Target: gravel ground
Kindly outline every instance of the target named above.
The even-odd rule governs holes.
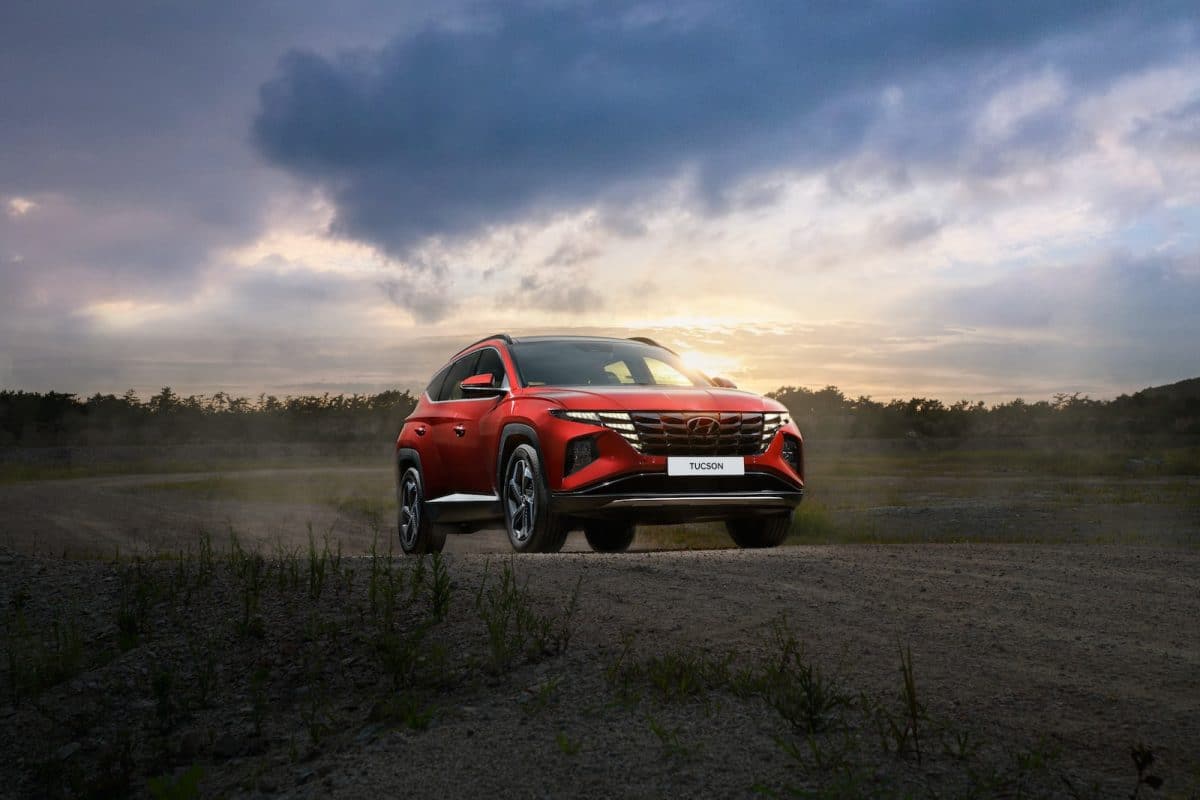
[[[1195,796],[1200,777],[1200,552],[1184,549],[1093,546],[893,545],[520,557],[465,553],[447,555],[442,585],[429,565],[417,581],[414,560],[362,558],[215,556],[148,562],[73,561],[0,551],[0,596],[6,624],[3,695],[0,699],[0,784],[14,797],[146,794],[152,776],[181,785],[196,766],[201,796],[468,796],[557,797],[758,796],[758,791],[821,790],[824,796],[1128,796],[1136,788],[1131,746],[1151,747],[1166,796]],[[902,706],[899,642],[910,649],[918,701],[919,762]],[[791,702],[804,678],[845,703],[825,703],[811,735]],[[799,648],[785,652],[777,638],[783,620]],[[500,572],[511,563],[517,587],[501,594]]]

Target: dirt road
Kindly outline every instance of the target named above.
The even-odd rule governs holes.
[[[925,786],[947,795],[1128,797],[1136,779],[1129,749],[1141,743],[1153,750],[1167,796],[1194,797],[1200,778],[1200,550],[1172,547],[959,544],[803,546],[767,551],[656,551],[607,556],[582,552],[520,557],[513,562],[533,611],[560,611],[578,581],[579,601],[567,650],[488,671],[488,637],[477,600],[485,576],[493,590],[508,548],[501,533],[451,538],[446,561],[453,590],[450,614],[434,631],[454,678],[420,690],[420,714],[379,713],[381,698],[395,692],[373,628],[365,577],[378,567],[367,558],[347,558],[330,581],[347,586],[313,601],[304,585],[284,590],[284,567],[268,565],[261,632],[246,638],[242,584],[231,574],[189,597],[185,615],[163,598],[174,567],[164,562],[141,641],[30,700],[0,699],[0,781],[24,795],[45,795],[47,776],[93,775],[112,759],[113,741],[133,741],[134,791],[145,789],[145,776],[202,765],[206,793],[318,796],[755,796],[754,787],[819,789],[829,796],[887,796]],[[246,503],[213,503],[175,492],[146,491],[144,478],[110,478],[0,486],[0,605],[20,610],[29,629],[48,631],[64,610],[82,605],[87,646],[116,652],[118,610],[130,576],[109,563],[41,557],[99,542],[170,550],[221,520],[256,535],[327,526],[355,553],[367,550],[370,532],[362,519],[318,505]],[[901,647],[910,648],[922,718],[923,755],[887,753],[883,717],[860,714],[809,741],[762,699],[704,671],[733,653],[732,665],[768,664],[779,655],[772,630],[784,619],[812,665],[849,696],[899,709]],[[191,699],[196,641],[218,654],[219,685],[204,704]],[[181,699],[164,701],[151,679],[171,663]],[[713,685],[667,697],[662,689],[697,677]],[[394,569],[411,570],[414,562],[396,559]]]

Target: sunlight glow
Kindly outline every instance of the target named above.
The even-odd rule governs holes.
[[[89,304],[81,312],[106,328],[123,329],[133,328],[160,317],[170,310],[167,305],[159,303],[140,303],[129,300],[118,300]]]
[[[711,377],[727,377],[741,371],[741,361],[734,357],[693,350],[679,353],[682,359],[686,365]]]

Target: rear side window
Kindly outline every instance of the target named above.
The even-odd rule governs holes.
[[[503,363],[499,354],[495,349],[488,348],[481,351],[479,361],[475,368],[474,374],[490,374],[493,379],[493,385],[499,386],[502,385],[506,375]]]
[[[447,365],[434,376],[425,391],[431,400],[438,400],[441,387],[451,366]]]
[[[475,368],[480,356],[478,351],[467,355],[452,364],[440,388],[439,393],[436,399],[442,401],[463,399],[464,395],[461,388],[461,382],[475,374]]]

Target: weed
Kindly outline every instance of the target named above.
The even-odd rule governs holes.
[[[800,646],[784,619],[774,625],[773,633],[778,651],[777,657],[767,665],[760,679],[761,693],[768,703],[796,730],[808,734],[818,733],[826,729],[840,712],[850,705],[850,696],[835,679],[829,676],[818,667],[804,660]]]
[[[943,741],[943,749],[946,754],[957,761],[967,761],[974,757],[980,746],[979,742],[974,739],[969,730],[958,730],[950,733],[948,738]]]
[[[261,639],[264,634],[263,620],[258,613],[265,577],[266,566],[263,557],[256,552],[243,559],[239,565],[242,584],[242,617],[238,626],[239,632],[243,635],[251,635]]]
[[[861,698],[862,706],[874,722],[883,751],[903,756],[912,750],[920,764],[922,759],[921,740],[921,729],[927,718],[924,706],[918,701],[910,647],[902,647],[898,641],[897,646],[900,654],[902,679],[901,694],[901,712],[894,713],[881,703],[874,702],[864,694]]]
[[[574,740],[569,737],[567,733],[563,731],[559,731],[556,735],[555,739],[560,751],[569,756],[573,756],[579,753],[582,747],[582,740]]]
[[[511,560],[503,565],[496,585],[489,587],[487,566],[475,599],[475,607],[487,630],[491,671],[501,673],[510,668],[521,655],[533,661],[549,653],[560,652],[570,637],[568,619],[556,632],[553,618],[536,612],[526,584],[519,584]]]
[[[652,657],[634,669],[658,692],[661,700],[667,702],[696,697],[705,697],[710,691],[724,687],[729,681],[729,659],[717,660],[698,654],[669,653],[662,656]]]
[[[376,645],[384,670],[392,676],[394,689],[399,689],[412,686],[417,682],[418,667],[429,660],[424,647],[425,639],[429,629],[428,623],[416,626],[407,632],[393,631],[381,631],[376,638]]]
[[[606,671],[606,676],[607,682],[611,685],[617,683],[618,680],[626,674],[625,663],[631,650],[636,637],[634,633],[628,632],[622,637],[622,648],[616,659],[607,666]]]
[[[564,609],[555,645],[555,649],[559,652],[565,652],[570,643],[575,615],[578,611],[579,599],[582,583],[582,575],[580,575]]]
[[[668,728],[652,716],[647,714],[646,719],[651,730],[659,740],[667,754],[674,757],[685,757],[690,754],[690,749],[680,741],[678,729]]]
[[[157,599],[159,592],[154,580],[141,557],[137,556],[129,565],[120,568],[119,573],[120,585],[117,617],[118,639],[119,649],[124,652],[137,647],[143,635],[148,632],[149,613],[150,607]]]
[[[925,713],[924,706],[920,704],[917,698],[911,650],[909,646],[901,648],[898,640],[896,645],[900,651],[903,680],[902,695],[904,709],[908,726],[911,731],[912,739],[918,763],[922,762],[922,757],[920,737],[920,723],[924,718]]]
[[[19,601],[6,627],[6,658],[10,695],[14,704],[24,695],[37,696],[44,690],[69,679],[84,669],[85,657],[82,631],[74,608],[52,621],[48,635],[30,630],[23,611],[24,601]]]
[[[323,550],[318,550],[312,530],[312,525],[310,521],[308,528],[309,595],[312,600],[319,600],[323,590],[327,568],[329,561],[328,542],[327,538]]]
[[[193,800],[200,797],[199,783],[204,774],[203,769],[198,765],[194,764],[178,775],[165,775],[149,778],[147,784],[147,788],[151,796],[156,800]]]
[[[195,582],[197,588],[208,585],[211,581],[214,569],[214,556],[211,535],[206,531],[202,531],[198,537]]]
[[[402,724],[414,731],[422,731],[428,728],[436,714],[436,708],[432,705],[424,704],[416,693],[407,691],[397,693],[387,698],[373,707],[368,719],[373,722],[393,722]]]
[[[440,621],[445,618],[449,610],[452,591],[451,583],[444,559],[440,553],[434,553],[431,558],[431,577],[429,588],[431,613],[436,621]]]
[[[410,583],[410,594],[409,599],[410,603],[415,603],[424,588],[427,577],[427,565],[425,557],[420,557],[414,560]]]
[[[280,540],[276,540],[274,547],[274,564],[278,589],[282,592],[288,589],[296,590],[300,584],[299,578],[300,572],[300,550],[299,546],[289,548]]]
[[[557,693],[561,680],[558,676],[547,680],[538,685],[535,691],[531,692],[531,697],[522,707],[526,713],[532,714],[545,709],[557,701]]]
[[[1047,777],[1051,774],[1052,767],[1060,755],[1061,749],[1043,736],[1033,748],[1015,750],[1010,757],[1014,768],[1004,779],[1009,791],[1019,797],[1032,796],[1043,792]]]
[[[331,723],[327,710],[325,675],[327,644],[321,641],[322,627],[320,620],[315,614],[311,614],[306,627],[308,645],[304,648],[303,661],[303,670],[306,681],[305,692],[301,705],[301,717],[311,742],[314,747],[319,745],[325,733],[330,729]]]
[[[1146,745],[1140,743],[1133,746],[1130,751],[1137,774],[1137,779],[1134,790],[1130,796],[1135,800],[1140,797],[1142,787],[1145,786],[1157,791],[1163,784],[1162,778],[1149,772],[1155,761],[1154,751]]]
[[[186,641],[189,659],[193,666],[194,672],[194,684],[196,688],[198,704],[203,708],[208,708],[212,692],[216,685],[217,675],[217,659],[216,642],[211,638],[188,635]]]

